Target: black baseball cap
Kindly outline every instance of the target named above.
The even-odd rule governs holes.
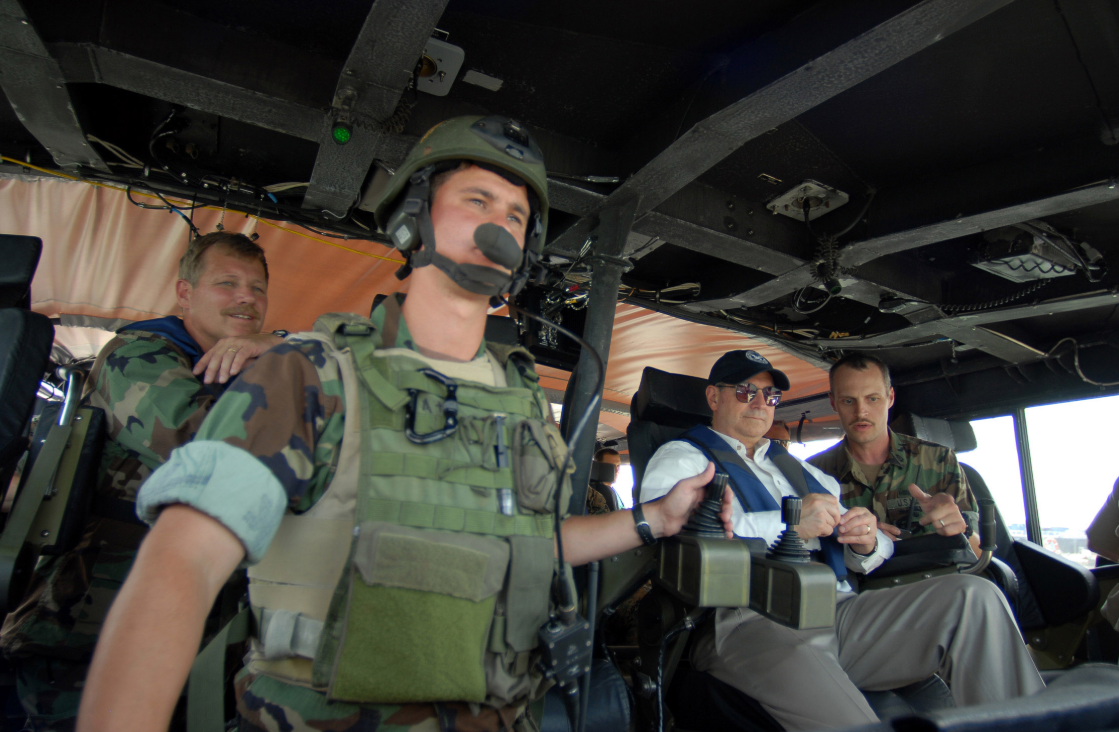
[[[783,391],[788,391],[791,387],[789,379],[782,371],[775,369],[767,359],[755,351],[751,350],[735,350],[725,354],[716,361],[711,370],[708,381],[709,384],[739,384],[762,372],[768,372],[772,375],[775,386]]]

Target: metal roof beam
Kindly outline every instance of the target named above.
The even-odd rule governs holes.
[[[86,139],[72,104],[61,69],[44,44],[18,0],[0,0],[0,84],[15,113],[25,127],[51,154],[56,164],[63,168],[90,167],[106,173],[111,171]]]
[[[855,276],[870,281],[885,290],[897,291],[888,280],[868,276],[867,265],[878,258],[948,240],[1029,220],[1053,215],[1119,199],[1119,188],[1114,181],[1105,181],[1055,195],[969,215],[946,219],[913,228],[893,232],[850,244],[841,251],[839,261],[840,267],[855,268]],[[698,311],[757,306],[778,299],[814,282],[814,264],[804,263],[779,274],[776,278],[733,297],[691,304],[689,308]]]
[[[1056,314],[1074,312],[1092,308],[1119,304],[1119,293],[1104,290],[1093,294],[1067,298],[1062,298],[1030,304],[971,313],[940,319],[934,319],[892,332],[866,338],[810,341],[817,345],[835,348],[886,347],[899,346],[916,341],[941,336],[950,337],[961,341],[966,333],[983,326],[1045,314]],[[989,342],[987,335],[981,335],[982,339]]]
[[[373,5],[344,66],[337,85],[331,112],[321,123],[318,155],[302,207],[343,218],[357,200],[364,180],[374,160],[382,154],[390,136],[382,130],[382,124],[392,116],[428,40],[445,8],[447,0],[376,0]],[[348,114],[352,117],[353,135],[349,143],[342,145],[335,143],[332,136],[334,115]]]
[[[68,83],[100,83],[189,108],[236,120],[308,140],[319,140],[323,111],[193,73],[91,44],[56,43],[50,46]]]
[[[805,50],[805,39],[819,36],[821,17],[839,17],[849,24],[867,16],[865,10],[855,14],[852,2],[833,2],[825,8],[816,8],[750,45],[732,59],[729,65],[751,75],[744,96],[690,127],[610,195],[603,207],[627,199],[638,198],[638,219],[747,142],[813,108],[1003,6],[1011,0],[921,0],[869,28],[863,28],[821,53],[818,49]],[[580,220],[553,244],[558,251],[576,251],[593,227],[593,215]],[[767,52],[765,58],[758,58],[757,48]]]

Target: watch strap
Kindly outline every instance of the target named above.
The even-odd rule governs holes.
[[[657,539],[654,536],[650,526],[645,518],[641,504],[635,504],[632,510],[636,530],[639,536],[645,545],[652,545],[657,543]]]

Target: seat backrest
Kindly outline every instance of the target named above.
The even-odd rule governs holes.
[[[48,364],[54,332],[53,326],[46,316],[18,308],[0,308],[0,443],[5,443],[15,437],[23,434],[34,404],[37,390]]]
[[[26,428],[34,406],[39,384],[48,365],[54,334],[53,326],[47,317],[30,311],[30,285],[41,251],[41,239],[23,236],[0,236],[4,256],[0,263],[0,486],[7,486],[14,471],[16,462],[27,446]]]
[[[1010,566],[1018,580],[1018,586],[1014,610],[1020,627],[1027,630],[1046,626],[1045,617],[1040,608],[1036,597],[1015,551],[1014,545],[1015,541],[1008,531],[1007,526],[996,504],[996,535],[997,545],[994,556]],[[961,462],[961,467],[977,500],[989,499],[994,500],[984,478],[971,466]]]
[[[0,308],[20,307],[26,310],[30,308],[30,285],[41,254],[42,242],[38,237],[11,235],[0,235],[0,250],[5,254],[0,262]]]
[[[969,421],[923,417],[907,412],[900,412],[895,414],[889,425],[894,431],[948,447],[958,453],[966,452],[976,449],[977,441],[973,429]]]
[[[639,387],[631,402],[631,421],[627,429],[629,453],[634,479],[635,493],[638,491],[648,462],[659,447],[693,426],[710,422],[711,412],[706,399],[706,379],[667,372],[647,366],[643,371]]]

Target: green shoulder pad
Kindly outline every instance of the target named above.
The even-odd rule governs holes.
[[[338,312],[324,314],[317,318],[313,326],[313,331],[332,336],[344,327],[349,326],[355,330],[359,330],[364,327],[370,332],[376,329],[372,321],[367,318],[353,313]]]
[[[535,370],[535,358],[528,349],[520,345],[510,345],[486,342],[486,348],[498,361],[509,372],[508,366],[512,363],[518,373],[525,382],[524,386],[527,387],[531,384],[538,383],[539,377]]]

